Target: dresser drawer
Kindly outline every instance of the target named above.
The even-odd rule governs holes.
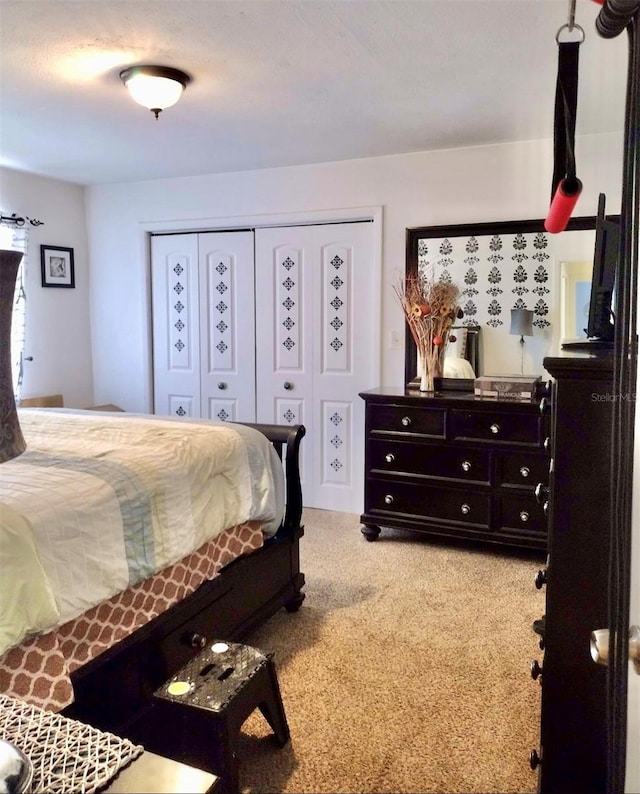
[[[538,447],[541,443],[542,417],[535,413],[526,413],[491,411],[451,410],[451,434],[454,439],[465,439],[491,442],[497,445],[504,443],[512,443],[525,444]]]
[[[368,407],[367,416],[369,431],[373,433],[382,432],[407,433],[439,438],[444,438],[445,432],[445,409],[413,407],[409,405],[373,404]]]
[[[368,441],[367,458],[368,473],[407,473],[430,477],[453,479],[471,482],[488,484],[490,479],[490,455],[488,450],[477,449],[469,450],[426,444],[421,444],[376,438]]]
[[[518,494],[512,493],[499,496],[499,531],[514,531],[540,533],[545,534],[547,530],[547,520],[542,508],[538,503],[533,495],[528,493]]]
[[[547,522],[542,506],[535,498],[536,488],[541,503],[548,501],[549,457],[542,441],[549,433],[549,419],[535,401],[499,401],[477,397],[471,392],[445,391],[421,395],[376,389],[361,394],[366,404],[365,492],[362,533],[368,541],[375,540],[383,528],[407,529],[439,537],[464,538],[531,549],[546,550]]]
[[[498,485],[509,485],[535,488],[540,483],[547,484],[549,480],[549,471],[550,459],[546,456],[538,456],[526,451],[511,453],[500,453],[496,456],[497,464],[496,480]]]
[[[473,492],[463,489],[444,488],[422,484],[413,484],[368,478],[366,489],[367,513],[380,515],[380,522],[384,525],[384,515],[402,515],[408,517],[416,517],[488,527],[490,520],[490,495],[485,492]]]
[[[231,629],[228,606],[232,592],[232,588],[227,588],[218,598],[205,608],[165,635],[158,638],[154,651],[156,658],[156,667],[165,671],[165,678],[191,658],[200,650],[198,643],[199,638],[209,641],[220,636],[225,636],[225,632]]]

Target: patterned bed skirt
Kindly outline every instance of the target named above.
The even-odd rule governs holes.
[[[76,670],[195,591],[202,583],[212,578],[225,566],[238,557],[260,548],[265,540],[258,522],[248,522],[225,531],[176,564],[91,609],[79,617],[49,632],[29,638],[0,657],[0,692],[45,709],[57,711],[71,704],[74,699],[70,675]]]

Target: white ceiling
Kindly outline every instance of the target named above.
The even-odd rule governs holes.
[[[569,2],[559,0],[0,0],[0,164],[80,184],[128,181],[282,166],[552,137],[557,60],[556,33],[568,20]],[[592,0],[577,0],[576,21],[586,32],[581,50],[577,134],[622,131],[626,65],[626,36],[603,41],[593,27],[600,6]],[[150,112],[132,102],[118,75],[124,67],[144,63],[173,66],[187,71],[194,79],[179,102],[155,120]]]

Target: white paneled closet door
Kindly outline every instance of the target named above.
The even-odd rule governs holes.
[[[155,414],[249,422],[255,421],[255,340],[253,231],[161,235],[152,237],[152,276],[154,391]]]
[[[199,257],[202,417],[226,421],[255,422],[255,371],[254,236],[252,231],[203,233],[198,235]]]
[[[155,414],[183,417],[197,417],[201,416],[199,288],[198,241],[196,234],[154,236],[151,240],[154,390],[154,410]]]
[[[376,386],[378,367],[376,296],[381,284],[373,276],[374,224],[363,222],[256,229],[256,331],[260,346],[256,364],[257,421],[281,424],[305,424],[308,432],[302,446],[303,499],[306,506],[360,513],[363,503],[364,455],[364,404],[358,392]]]

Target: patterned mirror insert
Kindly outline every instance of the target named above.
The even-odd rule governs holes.
[[[561,287],[557,266],[559,262],[593,258],[595,217],[581,217],[570,220],[566,231],[579,234],[550,234],[545,231],[543,219],[414,228],[407,230],[407,247],[406,274],[423,273],[433,279],[456,284],[460,290],[460,305],[465,315],[459,323],[465,326],[479,326],[486,331],[482,336],[486,357],[488,345],[502,344],[510,334],[511,309],[533,310],[533,324],[538,339],[550,340],[559,330],[560,295],[553,294]],[[416,354],[414,342],[408,336],[405,354],[405,375],[409,383],[416,371]],[[493,367],[498,366],[496,356],[492,354]]]
[[[457,283],[461,292],[461,303],[464,313],[463,326],[487,325],[494,328],[510,324],[510,309],[532,309],[534,313],[534,327],[543,328],[550,326],[548,316],[552,289],[549,270],[549,235],[544,232],[530,233],[498,234],[482,236],[473,235],[461,237],[422,238],[418,240],[418,269],[436,280]]]

